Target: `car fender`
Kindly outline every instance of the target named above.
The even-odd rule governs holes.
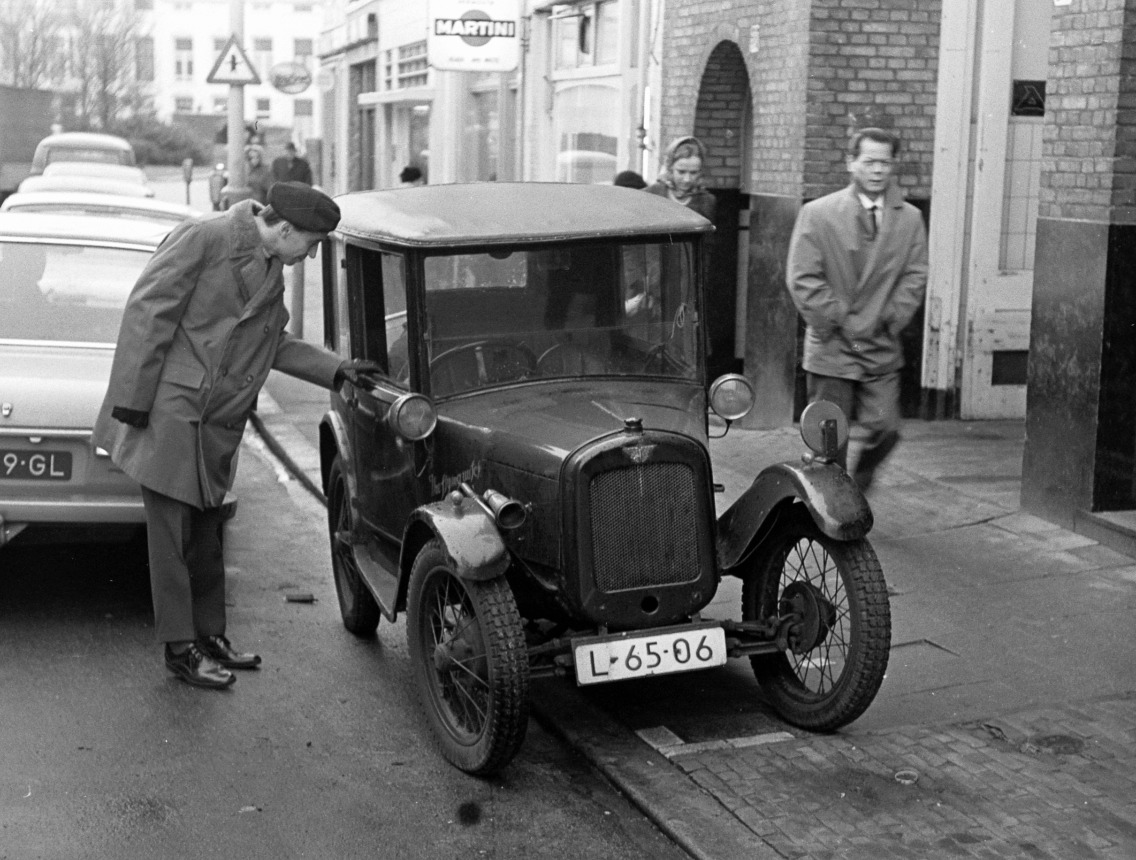
[[[873,516],[865,496],[845,470],[827,461],[800,464],[782,463],[770,466],[760,472],[751,485],[718,520],[717,550],[720,570],[728,570],[737,564],[776,508],[787,500],[799,499],[804,504],[820,531],[827,536],[842,541],[859,539],[868,533],[873,523]]]
[[[325,496],[328,490],[328,481],[332,463],[337,455],[342,457],[345,463],[350,464],[353,460],[352,451],[348,429],[339,411],[331,410],[325,414],[320,423],[319,433],[321,482]],[[353,469],[347,468],[346,476],[353,499],[357,497]]]
[[[510,555],[494,519],[476,500],[463,495],[459,497],[452,495],[440,501],[419,507],[412,512],[406,528],[400,557],[401,585],[399,594],[405,594],[411,568],[422,546],[435,537],[439,540],[454,571],[460,578],[478,581],[488,581],[504,575],[510,564]]]

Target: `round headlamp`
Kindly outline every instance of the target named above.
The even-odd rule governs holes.
[[[719,416],[727,421],[734,421],[748,414],[754,403],[754,390],[746,378],[739,374],[726,374],[715,380],[709,388],[709,400],[711,409]]]
[[[436,426],[437,414],[432,401],[424,395],[416,393],[407,393],[398,397],[389,408],[387,416],[387,423],[398,436],[409,441],[417,441],[425,438],[433,432]]]

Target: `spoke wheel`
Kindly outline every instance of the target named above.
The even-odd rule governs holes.
[[[423,548],[413,564],[408,601],[407,631],[412,669],[421,704],[443,755],[459,768],[474,775],[489,775],[497,772],[513,758],[521,746],[527,726],[528,663],[521,622],[511,590],[504,578],[483,582],[460,579],[453,570],[440,543],[434,539]]]
[[[784,522],[759,548],[743,581],[742,620],[789,619],[787,649],[777,654],[750,657],[755,676],[781,716],[790,724],[816,731],[832,731],[856,719],[867,709],[878,691],[887,668],[891,631],[889,599],[879,561],[868,540],[837,541],[822,535],[801,505],[783,516]]]
[[[327,516],[334,580],[344,626],[355,635],[365,637],[373,635],[380,621],[380,609],[374,597],[364,582],[356,561],[352,544],[351,500],[342,459],[336,456],[329,474]]]

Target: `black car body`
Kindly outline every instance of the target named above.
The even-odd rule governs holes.
[[[707,381],[702,327],[704,239],[713,229],[703,218],[665,199],[622,188],[563,184],[485,183],[354,193],[336,198],[344,216],[323,255],[327,344],[347,356],[375,361],[384,372],[356,379],[335,394],[320,431],[335,579],[345,624],[354,634],[371,635],[380,619],[407,610],[411,654],[423,704],[444,752],[456,765],[476,774],[496,771],[514,755],[523,737],[525,689],[531,673],[560,673],[588,684],[721,664],[729,656],[750,656],[764,688],[783,686],[786,718],[820,729],[832,729],[862,713],[878,687],[887,655],[887,601],[878,563],[864,539],[872,514],[850,478],[829,460],[848,425],[836,410],[804,423],[817,434],[819,455],[804,463],[770,468],[719,520],[708,448],[711,409],[728,422],[749,410],[753,392],[740,376]],[[699,618],[726,573],[748,582],[742,622],[710,622]],[[851,546],[857,560],[813,578],[784,572],[804,540],[837,556]],[[840,666],[817,685],[787,657],[831,647],[842,637]],[[870,568],[866,587],[854,586],[860,561]],[[849,632],[839,603],[854,595]]]

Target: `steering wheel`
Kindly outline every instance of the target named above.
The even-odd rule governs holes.
[[[571,342],[561,342],[554,344],[542,353],[536,363],[536,371],[539,376],[568,375],[582,375],[604,373],[608,370],[607,363],[602,357]]]
[[[536,372],[537,358],[531,349],[522,342],[499,338],[490,338],[456,346],[441,353],[430,362],[430,368],[433,393],[437,396],[454,393],[497,383],[521,380],[531,376]]]
[[[651,373],[668,374],[672,371],[681,370],[681,365],[678,360],[667,352],[668,343],[664,342],[655,345],[648,352],[642,368],[642,373]]]

